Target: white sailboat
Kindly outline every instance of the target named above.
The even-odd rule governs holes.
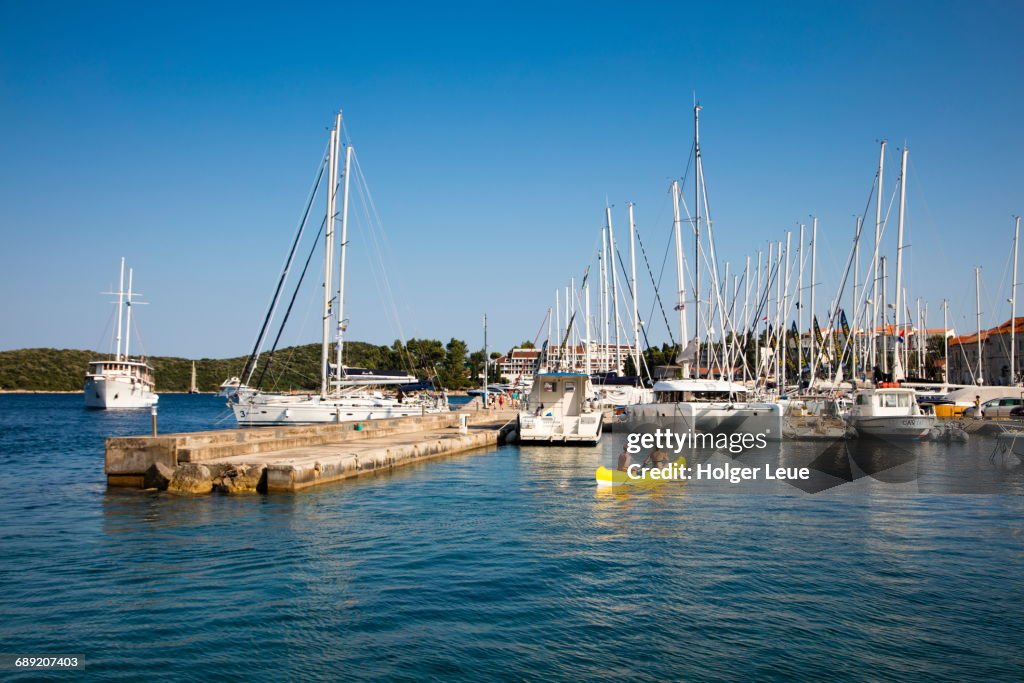
[[[188,393],[191,394],[198,394],[199,392],[197,385],[196,376],[196,368],[194,360],[191,365],[191,372],[190,385]]]
[[[681,378],[655,382],[653,389],[654,399],[650,403],[628,406],[625,411],[627,427],[631,430],[657,426],[683,432],[761,434],[769,441],[781,441],[783,405],[777,402],[760,402],[748,400],[748,387],[725,378],[717,380],[710,377],[700,378],[700,279],[702,255],[700,232],[702,218],[700,208],[704,201],[702,164],[699,142],[699,105],[694,106],[695,133],[695,202],[694,227],[696,256],[693,271],[695,279],[695,294],[693,298],[697,334],[680,353],[677,361],[682,365]],[[682,245],[679,183],[674,180],[671,187],[673,208],[678,294],[677,307],[681,340],[690,340],[686,316],[686,288]],[[690,377],[690,362],[696,363],[697,377]],[[714,265],[713,240],[709,234],[711,261]],[[717,273],[713,270],[712,277],[717,281]],[[720,326],[725,335],[725,323]]]
[[[404,397],[399,386],[416,382],[416,378],[408,375],[381,375],[363,372],[350,374],[341,362],[347,322],[344,317],[345,270],[348,235],[349,182],[353,151],[351,144],[345,147],[344,172],[339,181],[338,169],[340,140],[342,132],[340,112],[330,134],[327,163],[328,186],[326,204],[322,321],[321,385],[319,393],[297,394],[270,393],[254,388],[250,385],[266,329],[276,307],[280,286],[242,379],[232,378],[221,385],[221,393],[229,396],[232,410],[239,425],[251,426],[340,422],[415,416],[448,410],[447,396],[422,393]],[[339,217],[336,210],[338,185],[342,191],[340,252],[338,266],[338,290],[332,290],[335,252],[335,225]],[[397,397],[384,394],[380,387],[391,385],[399,389]],[[282,284],[292,262],[290,255],[282,279]],[[335,352],[335,363],[330,363],[332,347]],[[332,340],[332,326],[336,336]]]
[[[877,387],[861,389],[855,393],[855,399],[846,420],[861,435],[888,438],[922,438],[928,435],[936,424],[936,416],[932,413],[927,413],[919,406],[916,389],[899,386],[905,378],[904,348],[905,344],[898,341],[893,347],[892,382],[880,382]],[[904,245],[904,225],[905,213],[908,151],[904,148],[901,155],[900,192],[897,237],[895,329],[898,336],[901,332],[902,293],[902,264]]]
[[[113,359],[91,361],[88,365],[84,386],[85,407],[98,409],[145,408],[155,405],[158,401],[158,396],[155,392],[155,381],[152,367],[147,364],[144,358],[131,359],[130,352],[132,314],[132,292],[133,271],[129,268],[128,281],[128,291],[124,290],[125,260],[122,256],[120,266],[120,277],[119,281],[116,341],[116,351]],[[125,331],[123,354],[122,349],[122,335]],[[127,323],[123,328],[124,317]]]

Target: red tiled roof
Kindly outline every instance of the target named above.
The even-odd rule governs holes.
[[[980,332],[981,341],[985,341],[990,335],[996,335],[1009,334],[1011,330],[1011,323],[1014,328],[1014,334],[1020,334],[1024,333],[1024,317],[1017,317],[1013,319],[1008,319],[1000,325]],[[976,344],[979,339],[979,332],[967,335],[963,335],[950,339],[949,345]]]

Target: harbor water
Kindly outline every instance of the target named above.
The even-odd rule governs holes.
[[[626,435],[607,434],[598,448],[501,447],[486,453],[458,455],[298,494],[183,497],[148,491],[107,490],[103,472],[103,437],[149,433],[149,411],[85,411],[80,395],[0,395],[0,600],[0,653],[32,655],[74,654],[84,658],[86,669],[75,673],[4,674],[14,679],[176,680],[222,677],[259,681],[365,679],[568,679],[631,678],[643,680],[1022,680],[1024,674],[1024,468],[1013,456],[991,459],[993,439],[911,446],[915,475],[865,477],[812,494],[785,484],[734,489],[670,483],[658,488],[602,493],[594,486],[595,467],[613,462]],[[234,427],[222,398],[166,394],[160,398],[160,430],[167,432]],[[812,460],[807,444],[785,443],[779,461]]]

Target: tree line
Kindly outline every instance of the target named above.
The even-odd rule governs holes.
[[[376,345],[363,342],[346,342],[344,350],[345,366],[408,373],[422,379],[434,379],[447,389],[462,389],[479,385],[484,361],[483,350],[470,351],[464,341],[452,337],[446,344],[439,340],[413,338],[403,345],[398,339],[390,345]],[[32,348],[0,352],[0,390],[43,391],[81,391],[89,361],[111,358],[109,354],[76,349]],[[269,390],[313,390],[319,388],[321,348],[319,342],[280,349],[273,354],[262,354],[253,375],[254,381],[262,376],[262,387]],[[189,389],[193,359],[177,357],[152,356],[145,359],[154,369],[157,391],[183,392]],[[247,356],[223,359],[194,359],[199,391],[216,391],[223,381],[242,372]],[[489,381],[499,381],[497,369],[492,362]],[[489,355],[493,359],[501,355],[495,351]]]

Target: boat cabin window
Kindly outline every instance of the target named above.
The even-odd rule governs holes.
[[[564,393],[573,393],[575,390],[575,383],[573,382],[567,382],[564,389]]]
[[[880,403],[878,404],[882,407],[894,408],[899,407],[909,407],[911,404],[911,396],[907,393],[887,393],[879,395]]]
[[[733,399],[728,392],[717,392],[703,391],[699,392],[687,391],[660,391],[656,393],[658,403],[699,402],[729,402]],[[737,398],[742,398],[742,394],[737,394]]]
[[[543,385],[543,392],[555,392],[555,383],[550,381],[545,381]]]

